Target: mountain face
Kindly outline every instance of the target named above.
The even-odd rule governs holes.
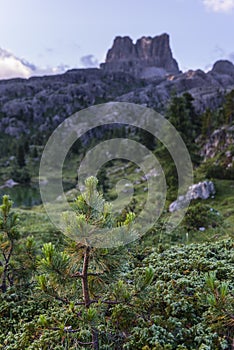
[[[59,75],[40,77],[34,77],[27,79],[13,79],[0,81],[0,131],[10,135],[18,137],[22,133],[29,134],[34,130],[41,133],[51,131],[67,117],[79,110],[86,108],[92,105],[114,100],[120,95],[124,94],[129,91],[129,87],[136,88],[142,86],[141,82],[130,75],[122,73],[111,73],[107,74],[99,69],[81,69],[77,70],[71,70],[63,74]]]
[[[179,70],[176,60],[173,58],[171,49],[169,43],[169,34],[164,34],[154,37],[143,37],[137,40],[135,45],[130,37],[116,37],[112,47],[107,54],[105,63],[101,65],[101,68],[107,71],[119,71],[128,72],[139,78],[151,78],[155,76],[163,76],[169,73],[178,74]]]
[[[152,108],[157,108],[160,112],[168,102],[172,93],[176,92],[179,96],[186,92],[190,93],[194,99],[194,105],[197,112],[202,113],[208,108],[213,110],[219,107],[222,103],[224,99],[224,95],[234,89],[234,74],[233,76],[234,66],[231,62],[222,60],[215,63],[211,71],[207,73],[201,70],[190,70],[184,73],[168,75],[164,77],[157,77],[149,79],[145,79],[145,85],[143,88],[135,89],[124,95],[117,98],[117,101],[123,102],[125,101],[143,104]]]
[[[166,33],[155,38],[143,37],[134,44],[129,37],[117,37],[114,42],[113,47],[108,51],[106,61],[99,69],[75,69],[59,75],[39,77],[34,77],[27,79],[13,79],[0,81],[0,132],[17,137],[23,133],[28,134],[33,130],[41,132],[50,132],[67,117],[79,110],[86,108],[92,105],[112,101],[129,102],[144,105],[163,113],[172,93],[182,94],[186,92],[190,93],[194,99],[194,105],[197,112],[203,112],[206,108],[217,109],[223,102],[225,94],[234,89],[234,66],[231,62],[223,60],[216,62],[210,72],[206,73],[201,70],[190,70],[186,72],[180,72],[177,63],[174,59],[169,44],[169,37]]]

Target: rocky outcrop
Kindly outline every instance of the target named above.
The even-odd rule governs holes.
[[[214,131],[211,135],[208,140],[204,145],[201,150],[201,155],[204,160],[206,160],[210,158],[213,158],[219,153],[227,150],[230,145],[234,145],[234,125],[230,126],[224,126],[221,128]],[[230,152],[231,151],[227,151],[227,157]]]
[[[214,65],[211,72],[213,74],[217,74],[230,75],[234,76],[234,66],[230,61],[226,60],[218,60]]]
[[[0,81],[0,131],[12,136],[17,137],[23,134],[31,134],[33,128],[38,132],[43,133],[55,128],[59,124],[67,117],[76,112],[92,105],[116,99],[120,95],[124,94],[134,87],[135,88],[142,86],[141,82],[130,75],[126,73],[107,73],[99,69],[75,69],[59,75],[40,77],[33,77],[29,79],[13,79]]]
[[[112,49],[108,52],[106,62],[101,69],[75,69],[59,75],[40,77],[33,77],[29,79],[12,79],[0,81],[0,132],[16,137],[23,134],[31,135],[33,130],[42,134],[52,130],[67,117],[75,112],[93,105],[110,101],[127,102],[140,104],[154,109],[163,113],[173,91],[180,95],[186,92],[190,93],[194,99],[194,107],[198,113],[203,113],[208,106],[212,111],[219,107],[224,101],[225,94],[234,88],[234,65],[228,61],[219,61],[215,63],[211,71],[206,73],[201,70],[191,70],[179,74],[178,66],[172,55],[167,33],[154,38],[144,37],[140,39],[134,44],[129,37],[116,38]]]
[[[225,86],[232,85],[234,80],[234,66],[232,62],[225,60],[218,60],[214,65],[211,71],[207,74],[210,78],[215,80],[216,82],[222,86]]]
[[[207,199],[215,194],[215,189],[214,185],[212,181],[203,181],[205,182],[200,182],[189,187],[189,189],[185,196],[179,196],[179,198],[175,201],[170,204],[169,209],[170,212],[174,212],[184,208],[191,200],[198,199]]]
[[[203,113],[208,108],[215,111],[224,101],[224,96],[234,88],[234,76],[232,73],[234,69],[234,65],[228,61],[218,61],[214,66],[210,72],[206,73],[201,70],[190,70],[184,73],[174,75],[172,74],[160,79],[149,80],[147,85],[145,87],[133,90],[126,95],[121,96],[117,98],[117,101],[125,101],[142,104],[150,107],[159,109],[166,105],[167,101],[170,99],[171,93],[176,91],[179,96],[186,92],[190,93],[194,99],[194,107],[198,113]],[[229,70],[231,74],[227,74]],[[229,67],[227,72],[227,66]]]
[[[117,71],[128,72],[139,78],[151,78],[157,76],[164,76],[169,73],[174,74],[178,74],[179,70],[177,62],[173,57],[169,42],[169,34],[164,34],[154,37],[143,37],[137,40],[135,45],[130,37],[116,37],[112,47],[107,54],[105,63],[101,65],[101,68],[107,71]]]

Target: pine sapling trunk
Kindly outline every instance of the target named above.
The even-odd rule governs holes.
[[[89,308],[90,304],[90,298],[88,282],[88,270],[90,255],[90,247],[88,246],[85,247],[83,262],[82,277],[82,289],[85,306],[87,308]]]
[[[91,250],[90,246],[86,246],[85,248],[83,261],[82,278],[82,289],[85,306],[88,309],[90,306],[90,297],[88,281],[88,271],[90,256],[90,250]],[[95,350],[99,350],[98,332],[96,328],[92,326],[91,330],[92,334],[92,338],[93,348]]]
[[[3,293],[5,293],[7,290],[7,277],[9,266],[10,259],[13,251],[13,243],[11,240],[10,245],[10,246],[8,254],[3,254],[5,261],[4,268],[2,276],[2,283],[1,288]]]

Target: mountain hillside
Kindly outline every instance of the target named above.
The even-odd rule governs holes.
[[[99,69],[74,69],[60,75],[6,80],[0,82],[0,229],[0,348],[6,350],[65,350],[234,350],[234,344],[234,254],[234,65],[227,61],[218,61],[207,74],[201,70],[181,72],[171,50],[167,33],[156,37],[142,37],[135,43],[128,37],[117,37]],[[83,135],[77,140],[76,123],[69,119],[67,124],[72,135],[67,138],[60,134],[47,154],[49,158],[43,156],[45,171],[38,173],[45,144],[56,127],[73,113],[93,105],[105,103],[106,114],[100,105],[94,108],[93,119],[98,122],[105,114],[108,124],[99,126],[85,133],[85,126],[89,124],[90,109],[84,112],[81,122]],[[166,119],[160,118],[159,133],[163,130],[166,142],[162,143],[153,134],[141,128],[143,105],[162,113]],[[161,128],[161,124],[168,121],[174,125],[187,147],[189,162],[184,161],[174,133],[168,137],[167,128]],[[137,118],[139,127],[129,127],[126,122],[129,110],[112,101],[133,102],[142,106],[125,104],[135,110],[129,123]],[[184,176],[188,168],[194,173],[193,184],[186,187]],[[82,173],[82,164],[94,164],[88,179],[85,165]],[[85,183],[82,195],[77,184],[84,176]],[[62,219],[63,229],[54,225],[54,217]],[[116,105],[120,106],[120,115],[126,118],[117,125],[118,111]],[[127,157],[132,143],[135,158]],[[186,192],[180,196],[178,189],[181,183]],[[71,140],[76,140],[68,151],[66,147]],[[182,219],[173,226],[172,217]],[[66,154],[65,160],[60,161],[58,156]],[[172,158],[173,153],[178,155],[176,162]],[[39,193],[39,182],[44,189]],[[68,200],[64,209],[63,198]],[[62,191],[54,194],[54,188]]]
[[[113,47],[108,51],[106,61],[99,69],[74,69],[60,75],[40,77],[35,77],[27,79],[13,79],[0,81],[0,132],[18,137],[22,134],[29,134],[34,128],[41,133],[54,128],[67,117],[79,110],[95,104],[111,101],[133,102],[147,106],[163,112],[172,94],[176,93],[180,95],[186,92],[190,93],[194,99],[194,105],[197,112],[204,112],[208,107],[213,110],[219,107],[224,102],[224,96],[234,88],[234,65],[228,61],[217,61],[210,72],[206,73],[201,70],[181,72],[176,61],[173,57],[169,43],[169,37],[166,33],[155,38],[143,37],[134,44],[129,37],[117,37],[114,41]]]

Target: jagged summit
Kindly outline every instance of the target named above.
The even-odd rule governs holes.
[[[227,60],[219,60],[213,65],[212,72],[214,73],[230,75],[234,75],[234,67],[233,63]]]
[[[127,36],[121,37],[119,36],[115,38],[112,48],[108,51],[105,63],[101,64],[101,68],[108,71],[121,71],[130,73],[137,77],[148,78],[156,76],[164,76],[167,74],[179,74],[179,69],[177,61],[173,57],[170,45],[170,40],[168,34],[165,33],[161,35],[153,37],[143,37],[137,40],[135,44],[131,38]]]

